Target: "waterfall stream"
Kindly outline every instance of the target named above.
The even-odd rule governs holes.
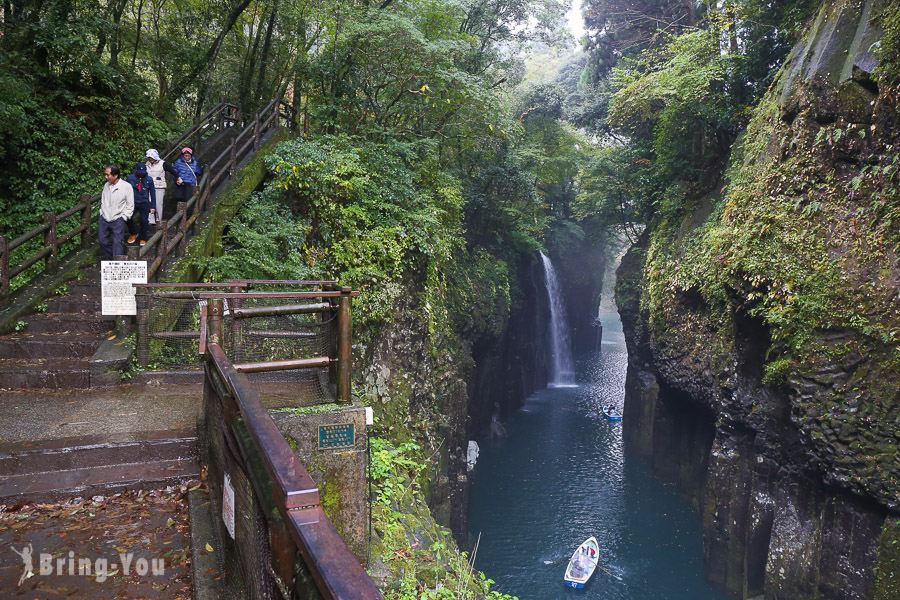
[[[545,280],[549,301],[551,317],[550,322],[551,365],[552,370],[548,377],[550,387],[574,387],[574,366],[568,322],[566,316],[565,304],[556,273],[550,260],[542,251],[541,253],[545,274]]]

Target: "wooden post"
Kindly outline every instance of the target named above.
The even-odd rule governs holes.
[[[254,152],[258,151],[260,147],[260,120],[258,112],[254,117],[254,140],[253,144]]]
[[[208,334],[207,339],[209,344],[216,344],[221,347],[223,343],[223,329],[222,325],[223,311],[223,302],[221,298],[208,300]]]
[[[229,164],[229,176],[233,176],[235,171],[236,163],[236,146],[235,142],[236,138],[232,136],[231,141],[229,149],[230,153]]]
[[[160,265],[157,271],[157,281],[161,280],[161,278],[165,276],[166,270],[167,251],[169,230],[168,221],[164,219],[157,221],[157,229],[163,232],[162,233],[159,243],[157,254],[160,259]]]
[[[342,287],[338,307],[337,325],[338,329],[338,362],[337,403],[342,404],[351,404],[351,304],[350,287]]]
[[[188,219],[187,210],[187,202],[181,201],[177,203],[176,212],[182,212],[182,217],[179,226],[179,230],[182,235],[181,240],[180,240],[176,249],[176,255],[181,257],[184,253],[186,248],[187,232],[187,223]]]
[[[9,238],[5,236],[0,236],[0,300],[4,300],[8,298],[10,291],[9,265],[10,261],[9,250]]]
[[[59,249],[57,244],[56,227],[56,216],[54,212],[44,212],[44,222],[48,227],[44,236],[44,248],[51,247],[51,252],[45,258],[45,270],[49,272],[56,269],[58,262],[58,257]]]
[[[193,128],[194,132],[192,137],[188,139],[191,142],[192,150],[196,150],[199,141],[200,133],[198,129],[197,129],[200,123],[199,118],[195,116],[193,119]]]
[[[92,239],[91,236],[91,196],[88,194],[81,194],[81,201],[83,204],[81,225],[83,229],[81,236],[81,245],[82,249],[86,249],[90,247]]]
[[[141,367],[146,368],[149,363],[149,346],[150,342],[149,331],[150,301],[149,292],[149,288],[141,287],[136,289],[135,300],[136,300],[137,316],[136,352],[138,363]]]

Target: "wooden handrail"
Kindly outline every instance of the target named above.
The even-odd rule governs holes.
[[[210,423],[211,435],[221,435],[235,440],[237,418],[241,418],[271,482],[272,498],[284,520],[293,548],[282,546],[288,541],[279,536],[272,536],[272,543],[278,545],[273,554],[286,557],[299,552],[321,595],[327,600],[383,600],[383,596],[322,510],[318,488],[277,427],[247,378],[232,365],[219,345],[211,340],[206,346],[205,396],[221,403],[224,415],[223,423]],[[246,469],[254,495],[266,488],[251,469]]]
[[[24,272],[41,260],[45,260],[45,270],[54,267],[59,258],[61,246],[69,242],[78,235],[82,235],[81,248],[89,248],[90,224],[99,221],[99,209],[100,195],[89,197],[85,194],[77,205],[57,214],[46,213],[44,223],[12,240],[5,236],[0,236],[0,300],[7,298],[11,291],[11,280]],[[262,137],[271,127],[281,108],[291,109],[289,105],[277,99],[271,101],[257,116],[210,165],[196,186],[186,208],[192,215],[185,223],[183,211],[169,219],[160,221],[154,234],[139,251],[138,256],[149,261],[147,277],[154,277],[164,265],[171,251],[187,237],[182,230],[193,226],[212,190],[231,172],[231,168],[242,159],[251,148],[259,145]],[[228,103],[221,103],[204,115],[192,129],[177,139],[167,157],[173,152],[180,143],[201,131],[220,115],[230,116],[240,110],[238,106]],[[12,265],[11,252],[43,233],[45,237],[45,243],[31,255],[26,257],[17,265]],[[67,231],[52,231],[60,222],[74,216],[81,211],[83,219],[78,225]],[[237,145],[241,143],[246,135],[250,137],[238,150]],[[148,257],[154,250],[157,255],[151,261]],[[273,115],[263,119],[270,110]],[[233,124],[238,124],[236,117]]]

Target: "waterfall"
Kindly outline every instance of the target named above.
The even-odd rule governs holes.
[[[551,387],[561,387],[574,386],[574,368],[569,331],[566,315],[564,301],[556,274],[550,259],[541,251],[551,315],[550,324],[551,362],[552,368],[549,379]]]

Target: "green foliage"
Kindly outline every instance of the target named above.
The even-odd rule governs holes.
[[[373,512],[373,526],[379,537],[378,551],[381,559],[390,569],[399,574],[393,586],[384,592],[386,600],[474,600],[484,598],[491,600],[514,600],[513,597],[489,590],[494,581],[474,570],[467,554],[458,552],[448,531],[435,525],[430,518],[417,480],[430,463],[423,455],[421,447],[411,441],[394,447],[385,439],[374,437],[370,439],[372,461],[371,470],[376,496]]]
[[[461,243],[459,214],[462,198],[453,180],[435,170],[434,165],[426,160],[416,164],[416,155],[408,145],[398,143],[377,144],[339,136],[325,136],[314,141],[296,140],[281,145],[267,161],[275,178],[270,187],[282,191],[295,213],[303,214],[307,222],[305,255],[310,266],[322,275],[366,291],[357,305],[364,319],[380,320],[387,317],[395,300],[403,290],[401,283],[407,270],[424,267],[431,261],[443,263]]]
[[[879,542],[875,586],[874,592],[872,597],[876,600],[887,600],[898,597],[900,593],[900,525],[896,517],[887,517],[884,522]]]
[[[222,256],[205,259],[202,263],[206,269],[205,278],[210,281],[223,281],[230,278],[247,279],[280,279],[291,280],[314,279],[318,273],[309,266],[303,249],[308,225],[304,219],[295,219],[288,206],[271,190],[250,196],[235,219],[230,222],[223,236],[223,246],[225,250]]]
[[[877,21],[884,31],[884,36],[877,44],[879,63],[877,70],[879,77],[885,78],[887,85],[895,85],[900,79],[900,8],[895,4],[888,4],[877,17]]]
[[[719,53],[717,36],[708,31],[696,30],[675,38],[660,51],[646,52],[640,58],[614,70],[612,81],[618,88],[610,103],[609,118],[611,126],[630,135],[640,136],[647,128],[651,128],[657,168],[666,179],[690,177],[691,172],[725,150],[719,142],[735,123],[735,105],[724,84],[731,64],[736,58]]]

